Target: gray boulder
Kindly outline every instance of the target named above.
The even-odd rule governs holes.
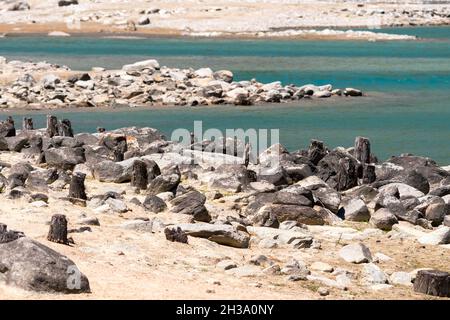
[[[357,198],[350,200],[344,207],[343,206],[338,214],[338,215],[350,221],[367,222],[370,218],[370,214],[368,209],[366,205],[363,200]]]
[[[208,212],[208,211],[204,205],[206,201],[206,197],[201,193],[195,190],[186,192],[175,198],[170,202],[172,206],[171,211],[175,213],[179,213],[183,214],[192,215],[195,221],[209,222],[211,221],[211,217]]]
[[[387,209],[386,208],[382,208],[378,210],[373,214],[372,215],[369,222],[377,228],[383,230],[388,231],[392,230],[393,225],[398,223],[398,220],[394,214]]]
[[[86,276],[80,272],[74,262],[62,255],[38,242],[26,237],[23,237],[7,243],[0,244],[0,282],[4,282],[8,285],[13,285],[28,290],[43,292],[76,293],[86,293],[90,292],[89,282]]]
[[[154,195],[150,195],[145,198],[143,205],[145,208],[147,210],[154,213],[158,213],[163,211],[166,210],[167,206],[165,202],[160,198]]]
[[[350,244],[343,247],[339,252],[339,256],[343,259],[348,262],[357,264],[370,262],[373,260],[372,257],[370,250],[364,244],[360,243],[356,243],[354,244]]]
[[[78,164],[85,162],[84,149],[80,147],[78,148],[73,148],[64,147],[60,148],[51,148],[45,151],[44,152],[45,160],[48,165],[65,170],[72,170]]]
[[[197,237],[204,238],[222,245],[234,247],[239,248],[248,248],[249,244],[250,237],[248,233],[243,231],[238,230],[234,227],[230,225],[211,224],[205,223],[198,223],[194,224],[179,224],[174,227],[179,227],[188,235],[193,237]]]

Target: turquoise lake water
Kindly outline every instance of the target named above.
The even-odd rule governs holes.
[[[12,59],[44,60],[69,66],[73,69],[88,70],[94,66],[120,68],[123,64],[156,57],[162,65],[195,68],[206,66],[216,69],[231,69],[238,80],[255,78],[259,81],[266,82],[280,80],[285,84],[332,84],[336,87],[357,87],[368,94],[362,98],[338,98],[310,101],[302,100],[293,104],[282,104],[246,107],[223,106],[217,107],[179,107],[175,108],[97,112],[54,112],[71,119],[77,131],[94,131],[97,126],[105,126],[109,129],[133,125],[159,128],[169,136],[175,128],[192,128],[194,120],[203,120],[203,128],[231,128],[280,128],[281,142],[292,150],[306,147],[311,138],[323,139],[330,147],[352,145],[356,135],[368,136],[372,141],[374,152],[382,159],[405,152],[431,157],[443,165],[450,164],[450,27],[433,28],[393,28],[375,31],[418,35],[425,39],[417,41],[383,42],[347,41],[294,41],[185,39],[126,39],[21,37],[0,39],[0,55]],[[43,125],[45,114],[35,114],[33,118],[38,125]],[[22,115],[14,115],[18,121]]]

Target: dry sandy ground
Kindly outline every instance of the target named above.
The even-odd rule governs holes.
[[[128,21],[138,22],[139,18],[147,15],[150,19],[150,25],[138,26],[135,33],[150,35],[194,35],[213,36],[211,35],[253,37],[260,32],[295,30],[313,27],[376,27],[396,25],[441,25],[450,23],[450,16],[444,15],[450,12],[450,4],[421,4],[421,1],[371,1],[363,6],[360,1],[274,0],[257,1],[251,0],[234,1],[214,0],[169,0],[165,1],[121,0],[112,1],[102,0],[80,0],[78,6],[58,7],[55,0],[28,0],[32,10],[11,12],[0,10],[0,33],[46,33],[57,30],[72,33],[122,33],[130,31],[127,26]],[[307,33],[305,34],[294,34],[294,37],[319,38],[324,35]],[[141,14],[142,10],[147,11],[160,8],[159,13]],[[344,38],[347,36],[331,34],[328,38]],[[435,10],[445,16],[433,14],[427,10]],[[0,8],[8,8],[11,4],[0,4]]]
[[[436,298],[414,293],[411,287],[397,286],[379,291],[375,291],[360,283],[360,276],[363,266],[344,262],[336,253],[342,246],[353,241],[322,241],[322,249],[295,249],[289,248],[263,249],[253,246],[249,249],[238,249],[222,246],[204,239],[189,237],[189,245],[166,241],[163,233],[141,233],[117,227],[127,220],[139,217],[157,217],[166,222],[176,223],[187,220],[188,216],[168,213],[150,214],[135,206],[130,206],[132,211],[122,214],[95,214],[92,209],[80,207],[54,198],[67,195],[68,190],[62,192],[50,191],[49,208],[36,208],[23,200],[8,200],[0,194],[0,222],[7,224],[10,230],[18,230],[69,257],[90,280],[92,293],[79,295],[37,294],[0,284],[0,299],[186,299],[398,299],[432,299]],[[314,281],[287,282],[287,276],[273,275],[239,278],[226,273],[215,266],[222,259],[233,259],[239,266],[247,265],[251,257],[258,254],[264,254],[282,266],[292,258],[303,261],[309,266],[316,261],[326,262],[335,268],[340,267],[355,273],[358,279],[347,291],[329,286],[330,295],[324,298],[317,293],[317,289],[325,285]],[[380,252],[391,257],[391,261],[378,263],[380,267],[389,274],[395,271],[409,271],[425,267],[449,271],[450,260],[449,249],[442,246],[423,246],[412,240],[402,240],[388,233],[379,233],[362,241],[375,253]],[[70,227],[77,227],[76,222],[83,213],[90,217],[98,216],[101,227],[92,227],[92,232],[71,234],[75,242],[72,246],[59,245],[46,240],[48,229],[46,223],[54,213],[65,214],[68,218]],[[89,195],[100,194],[111,190],[127,190],[126,199],[136,196],[127,185],[108,184],[87,180],[87,191]],[[231,201],[221,203],[208,201],[210,206],[225,209],[224,213],[228,215],[237,214],[230,209]],[[11,162],[20,160],[22,156],[0,153],[0,160]],[[354,224],[361,230],[369,226],[364,224]],[[335,278],[329,274],[318,272],[321,276]]]

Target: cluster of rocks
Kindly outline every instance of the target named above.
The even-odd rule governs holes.
[[[310,98],[327,98],[333,96],[362,96],[362,91],[353,88],[339,89],[333,89],[332,85],[317,86],[310,84],[302,86],[291,85],[283,86],[279,81],[265,84],[253,80],[247,81],[233,81],[233,72],[226,70],[213,71],[209,68],[203,68],[196,70],[161,67],[157,60],[146,60],[123,66],[122,70],[116,71],[107,71],[101,68],[95,68],[90,72],[74,72],[63,66],[52,65],[44,62],[36,63],[13,61],[8,62],[0,56],[0,66],[4,73],[15,79],[6,85],[0,86],[0,107],[16,107],[20,106],[34,108],[69,107],[124,106],[179,105],[188,106],[221,104],[250,105],[262,103],[278,103]]]
[[[354,147],[329,149],[320,141],[313,140],[308,149],[290,152],[279,143],[262,152],[256,160],[249,162],[247,154],[239,155],[224,146],[221,150],[226,154],[215,154],[204,150],[212,141],[195,142],[188,147],[166,139],[159,131],[151,128],[124,128],[112,131],[101,129],[95,134],[85,133],[74,134],[69,120],[48,116],[46,129],[34,129],[32,119],[24,118],[22,130],[16,130],[12,118],[0,124],[0,151],[23,154],[25,161],[16,163],[0,163],[0,188],[6,199],[26,199],[35,207],[47,206],[50,189],[66,193],[60,200],[91,209],[94,214],[124,214],[137,206],[150,214],[165,212],[190,218],[189,222],[179,223],[164,222],[155,218],[126,221],[121,227],[141,232],[161,232],[169,241],[187,243],[190,237],[204,238],[221,245],[242,249],[251,247],[272,248],[320,249],[319,236],[357,241],[363,234],[350,228],[338,226],[346,221],[368,225],[377,232],[406,233],[409,224],[415,231],[409,239],[429,246],[450,244],[450,172],[440,167],[432,159],[405,154],[393,157],[381,163],[371,152],[370,140],[357,136]],[[58,277],[69,262],[48,249],[19,233],[7,231],[6,226],[1,228],[1,236],[8,250],[0,250],[0,280],[26,288],[66,292],[60,285],[61,279],[32,283],[36,267],[49,277],[51,273],[39,258],[25,264],[11,258],[9,246],[16,252],[31,250],[47,254],[47,259],[65,260],[53,266],[59,271],[50,277]],[[400,282],[407,277],[403,274],[385,276],[373,262],[374,258],[364,244],[341,248],[340,255],[344,261],[355,263],[369,263],[364,268],[369,283],[373,285]],[[263,272],[259,266],[256,273],[284,274],[292,281],[305,280],[318,281],[326,285],[345,289],[347,279],[336,270],[336,282],[308,272],[300,261],[293,261],[283,266],[266,265]],[[86,178],[109,183],[130,184],[126,193],[110,192],[102,194],[90,194],[85,191]],[[48,240],[62,244],[69,244],[66,217],[57,215],[52,218]],[[221,267],[228,272],[240,276],[255,275],[255,266],[238,266],[229,262],[221,262]],[[231,196],[232,206],[224,211],[218,205]],[[84,225],[99,225],[98,219],[86,218]],[[311,269],[334,270],[317,262]],[[82,287],[79,292],[89,291],[87,278]],[[202,162],[194,161],[197,154],[202,154]],[[273,168],[273,157],[279,158],[278,164]],[[81,232],[91,227],[70,232]],[[259,261],[253,264],[267,265]],[[24,271],[15,273],[20,268]]]

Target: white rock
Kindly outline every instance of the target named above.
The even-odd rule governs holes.
[[[403,183],[392,183],[382,186],[384,187],[379,188],[380,193],[382,193],[388,188],[393,187],[397,187],[398,191],[399,191],[400,197],[414,197],[419,198],[424,196],[424,193],[420,191],[413,187]]]
[[[424,245],[430,245],[449,244],[450,242],[450,227],[444,226],[442,226],[437,229],[423,236],[418,239],[419,242]]]
[[[410,273],[404,272],[394,272],[390,277],[391,283],[394,284],[400,285],[411,286],[412,284],[412,278]]]
[[[377,252],[377,253],[374,254],[374,261],[381,262],[387,262],[392,260],[392,258],[386,255],[385,255],[382,253]]]
[[[68,33],[60,31],[53,31],[48,33],[48,36],[53,37],[69,37],[72,36]]]
[[[148,60],[137,62],[132,64],[124,65],[122,68],[122,70],[127,71],[141,71],[145,69],[159,70],[160,66],[157,60],[151,59],[149,60]]]
[[[37,208],[41,208],[48,207],[48,204],[46,202],[42,201],[35,201],[31,203],[32,206]]]
[[[317,271],[330,273],[333,272],[334,268],[330,265],[326,263],[318,261],[319,262],[314,262],[310,267],[311,270],[313,270]]]
[[[201,78],[213,78],[213,71],[209,68],[200,68],[194,72],[195,76]]]
[[[350,244],[343,247],[339,252],[340,257],[344,259],[346,261],[352,263],[357,263],[355,264],[371,262],[372,260],[372,256],[370,250],[364,244],[360,243],[356,243],[354,244]]]
[[[369,263],[364,265],[363,269],[364,281],[370,284],[384,284],[388,283],[388,278],[387,274],[382,271],[378,266],[372,263]]]
[[[110,208],[112,210],[115,212],[119,213],[123,213],[128,211],[128,208],[126,204],[121,200],[110,198],[108,198],[105,202]]]

